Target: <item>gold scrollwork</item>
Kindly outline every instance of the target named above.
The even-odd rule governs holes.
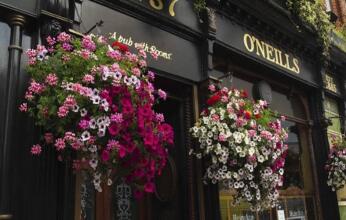
[[[169,13],[173,18],[175,16],[175,12],[174,9],[175,5],[178,1],[179,0],[174,0],[170,3],[169,8]]]
[[[150,6],[157,10],[162,10],[163,8],[163,4],[162,0],[150,0],[149,2]]]

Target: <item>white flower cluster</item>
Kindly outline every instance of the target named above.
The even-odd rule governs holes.
[[[198,140],[199,144],[198,148],[193,150],[193,154],[198,158],[206,157],[210,159],[210,163],[206,170],[204,177],[205,182],[219,183],[224,188],[234,190],[235,203],[242,201],[248,201],[254,210],[262,210],[267,208],[276,206],[279,194],[277,188],[283,184],[284,162],[285,152],[288,148],[283,142],[287,137],[287,133],[281,126],[281,121],[273,117],[265,101],[259,101],[255,103],[243,96],[241,91],[237,90],[230,90],[225,88],[215,93],[208,101],[208,112],[203,112],[195,126],[191,128],[192,136]]]
[[[346,183],[346,149],[336,150],[337,149],[332,149],[329,155],[327,163],[325,167],[328,173],[328,177],[327,184],[331,187],[333,191],[335,191],[344,187]]]

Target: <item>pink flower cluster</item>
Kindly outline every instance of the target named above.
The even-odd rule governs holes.
[[[131,53],[126,45],[116,42],[106,43],[110,38],[90,36],[86,36],[81,39],[75,39],[69,34],[62,32],[55,38],[49,36],[46,40],[49,46],[49,50],[39,44],[36,49],[27,50],[30,67],[28,71],[32,78],[25,95],[26,101],[19,106],[19,110],[23,112],[29,112],[45,130],[43,146],[52,146],[58,152],[58,160],[71,160],[68,152],[76,152],[77,157],[73,161],[73,167],[77,169],[84,169],[92,174],[95,189],[101,191],[101,181],[107,178],[109,184],[115,176],[125,178],[127,182],[134,183],[136,197],[140,197],[145,192],[155,192],[155,177],[161,173],[167,161],[168,153],[168,147],[174,144],[174,135],[173,128],[165,122],[164,114],[153,111],[154,104],[158,98],[165,100],[167,96],[166,92],[160,89],[156,91],[153,85],[155,74],[147,70],[146,55],[145,51],[141,48],[138,55]],[[37,155],[41,153],[41,145],[32,145],[31,153]],[[44,62],[46,72],[39,66],[40,62]],[[72,67],[79,66],[74,69],[64,68],[57,68],[57,66]],[[157,52],[152,54],[157,57]]]

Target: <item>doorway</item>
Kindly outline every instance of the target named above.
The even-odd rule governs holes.
[[[163,77],[157,76],[155,83],[155,88],[163,88],[168,94],[166,101],[162,101],[154,107],[156,112],[164,114],[166,122],[173,126],[174,132],[174,146],[169,148],[169,157],[165,168],[161,176],[156,178],[156,189],[154,193],[145,195],[143,199],[137,200],[133,197],[130,187],[122,182],[115,183],[111,188],[105,189],[101,194],[94,191],[92,184],[87,185],[88,179],[79,175],[77,178],[76,189],[75,220],[177,220],[189,220],[194,211],[193,195],[194,185],[192,180],[193,172],[191,162],[188,156],[190,145],[189,129],[192,124],[192,86],[187,83],[181,82]],[[85,204],[82,208],[80,204]]]

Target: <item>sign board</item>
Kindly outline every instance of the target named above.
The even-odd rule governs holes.
[[[277,216],[278,218],[276,219],[281,220],[285,220],[285,214],[284,210],[277,210]]]
[[[216,14],[216,25],[218,28],[216,34],[216,38],[220,41],[246,56],[251,58],[257,62],[263,63],[272,68],[281,72],[283,72],[290,77],[303,80],[318,87],[317,78],[318,68],[303,57],[299,57],[289,51],[287,51],[281,46],[270,40],[272,36],[265,37],[261,37],[257,34],[222,15]]]
[[[148,61],[149,66],[156,69],[194,81],[198,81],[201,80],[201,58],[199,48],[195,43],[142,21],[102,5],[92,1],[83,1],[81,15],[83,23],[83,27],[92,27],[97,22],[101,20],[104,21],[103,25],[96,30],[92,31],[96,34],[108,35],[109,33],[113,33],[115,40],[119,41],[134,49],[136,44],[143,44],[147,52],[154,50],[159,54],[159,59],[156,61],[149,56]]]

